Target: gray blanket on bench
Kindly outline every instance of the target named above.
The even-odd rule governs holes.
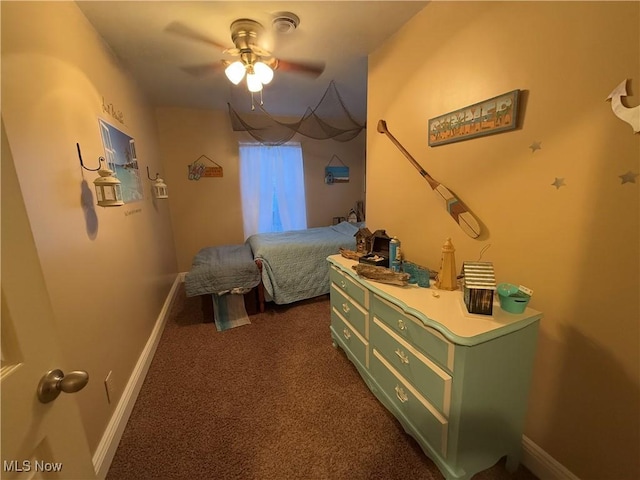
[[[193,259],[191,270],[185,275],[185,290],[187,297],[209,294],[240,293],[245,293],[260,283],[260,273],[255,263],[251,249],[247,243],[240,245],[228,245],[212,247],[206,247],[200,250]]]

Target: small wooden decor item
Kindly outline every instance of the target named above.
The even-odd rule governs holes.
[[[188,166],[189,173],[188,176],[189,180],[198,180],[202,177],[223,177],[223,168],[218,164],[205,155],[201,155],[198,159]],[[201,160],[203,159],[207,160],[215,166],[208,166]]]
[[[368,228],[362,227],[357,231],[355,235],[356,241],[356,250],[363,255],[370,252],[372,247],[372,237],[373,235]]]
[[[359,259],[364,253],[347,249],[341,247],[340,246],[339,251],[342,257],[353,260],[359,260]]]
[[[627,79],[625,79],[615,88],[607,98],[607,100],[611,100],[611,107],[615,115],[622,120],[630,125],[635,133],[640,133],[640,105],[630,108],[625,106],[621,101],[621,97],[625,97],[628,95],[626,89]]]
[[[389,246],[390,238],[384,229],[378,229],[370,236],[371,250],[360,258],[358,262],[377,266],[389,267]]]
[[[435,284],[438,289],[445,290],[455,290],[458,288],[455,261],[455,254],[454,256],[455,249],[450,238],[447,238],[442,248],[441,266]]]
[[[494,292],[496,289],[496,284],[493,264],[490,262],[463,262],[464,288],[464,301],[469,313],[488,315],[492,315]]]
[[[370,265],[360,263],[352,267],[358,275],[373,281],[400,286],[407,286],[410,275],[407,273],[403,273],[395,272],[385,267]]]

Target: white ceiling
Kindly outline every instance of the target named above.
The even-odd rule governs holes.
[[[265,46],[278,58],[289,61],[325,62],[325,71],[317,78],[276,70],[274,80],[263,89],[264,108],[273,115],[302,116],[308,106],[314,108],[333,79],[340,95],[355,118],[362,121],[366,119],[367,56],[428,3],[424,1],[308,1],[286,2],[259,1],[255,2],[232,1],[77,1],[81,10],[146,92],[155,106],[226,109],[229,102],[239,112],[250,111],[251,99],[244,83],[235,86],[227,80],[222,69],[202,76],[195,76],[185,72],[183,67],[220,62],[224,59],[235,59],[211,45],[164,31],[169,24],[176,21],[229,48],[233,47],[229,27],[237,18],[249,18],[259,21],[270,34]],[[272,14],[282,11],[292,12],[301,19],[298,28],[290,34],[276,34],[271,27]]]

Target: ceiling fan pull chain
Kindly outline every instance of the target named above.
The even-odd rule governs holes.
[[[251,93],[251,110],[254,111],[255,109],[254,101],[254,97],[253,92],[249,92]]]

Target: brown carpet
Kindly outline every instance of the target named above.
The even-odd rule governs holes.
[[[329,331],[330,311],[328,296],[285,306],[268,305],[267,312],[250,317],[252,324],[217,333],[214,323],[203,323],[199,298],[186,298],[181,287],[150,368],[112,463],[107,479],[265,479],[443,479],[442,475],[395,419],[375,398],[343,352],[333,348]],[[534,476],[521,466],[515,475],[507,474],[502,462],[473,478],[480,480],[516,479],[533,480]]]

